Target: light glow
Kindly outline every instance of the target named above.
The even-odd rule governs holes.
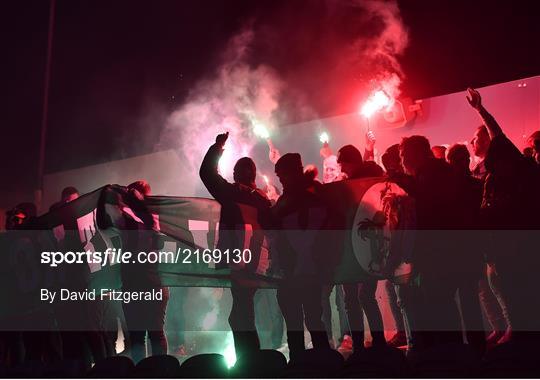
[[[324,132],[320,134],[319,138],[320,142],[324,144],[324,143],[328,143],[329,141],[329,136],[327,132]]]
[[[232,333],[229,333],[230,335],[227,340],[228,340],[228,344],[223,352],[223,357],[224,355],[226,365],[228,369],[232,368],[235,364],[237,359],[234,344],[234,342],[232,338]]]
[[[253,133],[257,136],[264,139],[269,139],[270,135],[267,128],[266,129],[265,125],[260,122],[256,121],[252,121],[253,129]]]
[[[214,309],[208,313],[205,317],[202,322],[202,326],[205,331],[207,331],[211,330],[214,325],[216,324],[218,316],[218,309]]]
[[[227,145],[218,163],[218,171],[222,176],[227,178],[232,175],[233,168],[236,162],[239,158],[249,156],[250,150],[251,150],[249,145],[240,143],[240,144],[228,140]]]
[[[218,163],[218,169],[219,173],[223,176],[227,176],[232,170],[233,166],[234,155],[232,149],[225,149]]]
[[[387,108],[393,104],[393,100],[382,90],[378,90],[371,95],[361,107],[360,113],[367,118],[370,118],[374,113],[379,111],[384,108]]]

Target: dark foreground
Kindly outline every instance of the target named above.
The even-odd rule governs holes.
[[[223,356],[219,354],[201,354],[189,358],[181,365],[175,357],[168,355],[152,356],[143,360],[136,365],[128,357],[120,356],[110,357],[96,363],[90,370],[86,370],[76,362],[61,362],[51,365],[29,362],[9,370],[0,368],[0,377],[79,377],[102,378],[258,378],[405,378],[413,377],[428,378],[447,378],[494,377],[503,378],[536,377],[540,376],[540,353],[533,342],[511,342],[492,348],[482,359],[466,345],[450,345],[434,347],[424,351],[412,353],[407,356],[398,349],[389,347],[379,348],[369,348],[351,356],[346,360],[335,350],[308,350],[296,361],[287,363],[284,354],[273,350],[262,350],[251,354],[228,370]]]

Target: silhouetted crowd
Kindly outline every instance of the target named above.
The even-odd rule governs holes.
[[[468,102],[483,123],[474,131],[470,146],[477,161],[471,170],[471,156],[467,145],[432,146],[426,137],[417,135],[406,137],[388,148],[381,157],[382,167],[374,161],[375,138],[371,132],[367,133],[364,155],[353,145],[342,146],[334,156],[326,143],[320,152],[324,159],[322,183],[318,181],[318,168],[312,164],[304,167],[300,153],[287,153],[282,156],[272,146],[270,154],[283,191],[269,184],[262,190],[256,186],[256,164],[247,156],[235,162],[232,184],[218,172],[218,163],[224,151],[229,133],[219,134],[206,154],[200,167],[200,177],[210,193],[221,205],[218,247],[224,250],[243,246],[244,242],[236,231],[244,226],[238,203],[256,208],[259,223],[263,229],[274,232],[279,264],[283,271],[275,296],[286,327],[286,339],[290,360],[289,365],[274,351],[262,350],[255,321],[257,286],[232,273],[231,280],[232,307],[229,318],[236,352],[237,375],[304,377],[408,376],[415,364],[419,375],[474,375],[472,368],[488,358],[492,375],[505,375],[504,368],[512,368],[516,353],[521,358],[540,342],[540,298],[537,291],[537,273],[540,262],[540,131],[534,132],[528,139],[529,146],[522,152],[511,142],[495,119],[484,107],[479,92],[469,88]],[[325,183],[383,177],[405,190],[403,207],[411,207],[411,220],[399,226],[415,231],[413,251],[386,267],[387,279],[367,276],[364,281],[335,285],[327,282],[323,276],[328,262],[324,256],[305,254],[301,242],[291,242],[286,233],[292,229],[326,229],[330,222],[316,213],[329,207],[320,192]],[[65,348],[87,343],[94,363],[116,354],[110,343],[116,341],[116,327],[107,333],[61,333],[64,346],[53,359],[53,351],[40,352],[37,343],[44,340],[35,334],[11,331],[1,332],[2,362],[13,366],[29,359],[46,361],[69,356]],[[164,355],[169,351],[163,329],[168,298],[162,302],[131,304],[112,312],[114,322],[121,319],[126,341],[126,353],[136,363],[150,363],[144,351],[146,333],[150,338],[153,355]],[[142,266],[121,270],[124,288],[163,288],[155,267]],[[6,230],[20,228],[37,214],[32,204],[21,204],[7,214]],[[384,289],[395,327],[395,335],[387,340],[376,292],[380,284]],[[206,356],[186,362],[185,374],[219,376],[223,373],[209,371],[217,357]],[[146,182],[140,181],[127,186],[135,214],[151,191]],[[412,271],[407,281],[394,282],[391,275],[401,261],[411,265]],[[337,342],[332,335],[332,301],[337,305],[340,338]],[[56,208],[76,198],[76,188],[66,188]],[[312,244],[332,254],[333,242],[315,240]],[[151,220],[143,220],[144,228],[151,230],[156,227]],[[309,332],[311,342],[306,348],[305,329]],[[122,242],[128,246],[139,242]],[[139,224],[127,228],[140,229]],[[508,366],[497,368],[493,363]],[[133,364],[125,364],[133,371]]]

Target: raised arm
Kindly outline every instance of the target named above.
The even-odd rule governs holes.
[[[374,133],[370,130],[365,134],[365,149],[363,157],[364,162],[365,161],[373,161],[374,159],[374,149],[376,140],[375,137]]]
[[[228,137],[229,133],[220,134],[216,138],[216,142],[208,150],[202,162],[199,173],[201,179],[207,189],[214,198],[219,201],[227,197],[229,191],[233,185],[231,184],[218,173],[218,164],[224,150],[223,147]]]
[[[471,107],[475,109],[478,113],[482,119],[488,131],[491,140],[492,139],[499,135],[503,134],[502,128],[499,125],[493,116],[483,107],[480,93],[476,90],[468,87],[469,96],[466,97]]]

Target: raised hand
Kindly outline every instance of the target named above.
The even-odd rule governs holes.
[[[276,189],[274,185],[268,184],[266,187],[266,195],[269,200],[273,201],[277,201],[278,197],[279,199],[279,194],[278,194]]]
[[[222,147],[223,147],[229,136],[229,132],[225,132],[227,133],[220,134],[216,136],[216,144],[217,144]]]
[[[279,150],[272,146],[269,150],[269,160],[274,164],[278,161],[281,156]]]
[[[467,100],[471,106],[475,109],[479,109],[482,105],[481,101],[481,97],[480,93],[476,90],[472,88],[467,89],[469,96],[466,96]]]
[[[375,144],[376,140],[373,131],[370,130],[366,132],[365,136],[366,150],[373,151],[374,149]]]
[[[320,155],[325,159],[332,155],[332,151],[327,142],[325,142],[320,150]]]

